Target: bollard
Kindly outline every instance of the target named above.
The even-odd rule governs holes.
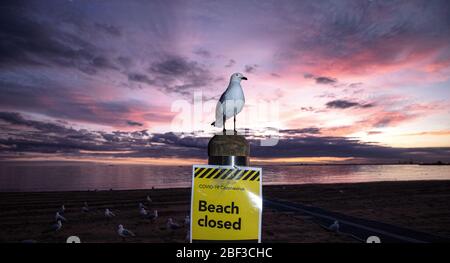
[[[216,135],[209,141],[208,148],[208,165],[220,165],[243,166],[249,166],[250,145],[244,136],[238,135]]]

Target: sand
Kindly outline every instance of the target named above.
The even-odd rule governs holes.
[[[166,229],[167,217],[172,217],[181,224],[185,216],[189,214],[190,198],[190,189],[152,189],[148,190],[77,192],[6,193],[0,193],[0,242],[21,242],[25,240],[36,242],[65,242],[67,237],[73,235],[79,236],[82,242],[124,242],[117,234],[117,225],[122,224],[128,229],[136,233],[136,237],[124,241],[127,242],[186,242],[187,226],[171,232]],[[320,185],[264,186],[263,191],[265,198],[275,198],[308,204],[351,215],[384,222],[442,236],[450,237],[450,181],[415,181],[413,182],[392,182]],[[330,232],[315,223],[307,217],[302,215],[265,209],[263,213],[262,242],[357,242],[349,237]],[[42,233],[54,223],[54,215],[63,202],[66,207],[65,217],[69,220],[58,233]],[[154,222],[140,218],[138,211],[139,201],[159,211],[159,218]],[[104,217],[104,208],[108,208],[118,215],[114,219],[108,220]],[[84,201],[88,202],[91,211],[85,214],[81,211]],[[148,194],[154,201],[149,205],[145,199]]]

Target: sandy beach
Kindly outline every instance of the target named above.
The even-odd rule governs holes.
[[[79,236],[82,242],[123,242],[117,234],[117,225],[122,224],[128,229],[136,233],[136,237],[126,240],[126,242],[186,242],[187,227],[172,231],[166,230],[165,223],[170,216],[181,224],[185,216],[189,214],[190,198],[190,189],[185,188],[177,189],[160,189],[116,191],[45,192],[35,193],[0,193],[0,242],[21,242],[25,240],[36,242],[64,242],[68,236],[74,235]],[[450,235],[450,181],[414,181],[410,182],[387,182],[371,183],[265,186],[263,190],[264,198],[287,200],[363,218],[374,220],[446,237]],[[328,231],[302,215],[265,209],[263,213],[262,242],[357,242],[352,238]],[[55,214],[61,204],[65,204],[66,210],[64,215],[68,220],[58,233],[42,233],[54,223]],[[159,211],[159,218],[154,222],[140,217],[138,206],[139,202]],[[109,220],[104,217],[104,208],[109,208],[116,214],[115,218]],[[81,210],[85,200],[89,205],[90,211],[86,213]],[[150,205],[146,200],[148,194],[153,201]]]

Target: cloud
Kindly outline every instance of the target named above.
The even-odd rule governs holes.
[[[0,81],[0,88],[2,92],[2,96],[0,96],[0,103],[2,110],[17,111],[31,112],[45,115],[54,118],[84,123],[91,123],[97,125],[103,125],[113,127],[129,127],[126,123],[130,119],[141,122],[170,122],[173,118],[173,114],[167,109],[150,105],[145,101],[127,98],[120,99],[111,99],[95,96],[88,87],[84,93],[81,89],[75,90],[56,83],[34,79],[26,80],[22,80],[31,83],[22,84]]]
[[[194,90],[208,85],[215,79],[212,73],[203,65],[195,61],[178,56],[172,55],[168,55],[163,59],[151,65],[148,71],[153,77],[153,84],[166,92],[179,94],[184,96],[191,95]]]
[[[237,62],[233,59],[230,59],[226,65],[224,66],[227,68],[234,66],[236,63]]]
[[[211,52],[208,51],[208,50],[201,48],[195,49],[193,53],[201,57],[206,58],[206,59],[211,58]]]
[[[406,134],[409,136],[421,136],[425,135],[440,136],[449,136],[450,134],[450,130],[437,130],[435,131],[426,131],[414,133]]]
[[[443,57],[448,61],[450,57],[448,43],[450,39],[450,34],[448,34],[449,20],[448,1],[392,1],[388,2],[370,1],[322,2],[318,4],[307,2],[292,7],[295,11],[292,16],[285,17],[285,22],[291,22],[294,29],[286,29],[287,33],[302,30],[302,34],[296,35],[296,39],[290,41],[284,54],[289,61],[300,59],[306,69],[315,74],[359,74],[363,73],[372,74],[389,71],[396,71],[423,63],[429,63]]]
[[[64,126],[52,123],[46,122],[42,122],[24,119],[21,114],[20,114],[16,112],[0,112],[0,120],[14,125],[25,126],[29,127],[45,132],[55,132],[59,133],[69,131]]]
[[[44,20],[32,19],[36,16],[30,15],[28,8],[18,3],[4,5],[0,10],[0,39],[0,56],[2,59],[0,62],[0,67],[37,66],[48,66],[74,68],[90,75],[96,74],[99,69],[116,69],[116,67],[97,46],[87,41],[83,38],[76,34],[67,30],[60,29]]]
[[[87,155],[81,151],[89,151],[96,156],[106,154],[111,157],[152,157],[167,158],[174,157],[207,158],[207,148],[209,137],[199,137],[187,134],[161,133],[150,134],[146,130],[129,132],[122,131],[110,132],[71,129],[43,121],[29,120],[18,113],[10,112],[1,112],[0,120],[7,122],[6,126],[0,122],[0,127],[4,130],[8,127],[8,133],[0,132],[0,153],[4,156],[15,156],[15,153],[51,153],[61,155],[68,154],[81,157]],[[448,161],[450,148],[398,148],[383,146],[371,143],[365,143],[353,138],[322,136],[315,136],[320,134],[320,129],[313,127],[308,128],[282,130],[281,134],[290,135],[287,137],[281,136],[278,144],[272,147],[266,147],[260,146],[259,140],[251,139],[252,151],[252,157],[259,158],[312,157],[348,157],[359,158],[371,161],[378,161],[394,163],[402,160],[429,161],[439,160]],[[35,128],[36,130],[15,129],[11,124]],[[109,150],[113,153],[102,153]]]
[[[310,128],[294,129],[285,129],[278,131],[282,134],[296,135],[301,134],[320,134],[320,129],[315,127],[308,127]]]
[[[314,111],[314,108],[310,106],[308,107],[301,107],[300,109],[301,111],[305,111],[309,112]]]
[[[271,73],[271,76],[278,78],[282,77],[278,74],[276,73],[275,73]]]
[[[155,81],[151,80],[147,75],[138,73],[129,73],[128,76],[128,80],[138,82],[144,83],[150,85],[156,84],[155,83]]]
[[[143,124],[139,122],[128,120],[127,123],[128,125],[133,126],[143,126]]]
[[[308,73],[306,73],[305,75],[304,73],[304,78],[307,79],[314,79],[317,84],[329,85],[333,85],[338,83],[338,80],[334,78],[322,76],[316,76],[312,74]]]
[[[329,108],[342,109],[353,108],[351,107],[358,108],[369,108],[374,107],[374,104],[371,103],[365,104],[357,102],[345,100],[334,100],[326,103],[326,107]]]
[[[317,84],[323,84],[327,85],[329,84],[333,84],[337,83],[337,80],[333,78],[325,77],[316,77],[315,79]]]
[[[100,30],[108,34],[116,37],[121,36],[121,32],[119,28],[115,26],[108,24],[99,23],[95,23],[95,27]]]
[[[252,64],[254,65],[245,65],[244,73],[245,71],[245,73],[249,73],[250,74],[255,73],[255,72],[258,67],[258,65],[256,64]]]

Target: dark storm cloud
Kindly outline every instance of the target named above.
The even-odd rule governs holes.
[[[66,132],[68,129],[60,125],[52,123],[35,121],[31,120],[27,120],[22,117],[22,115],[16,112],[0,112],[0,120],[15,125],[25,126],[37,129],[44,132]]]
[[[35,79],[25,80],[30,83],[21,84],[8,82],[0,80],[0,89],[2,93],[0,97],[0,104],[3,109],[15,110],[19,108],[24,111],[28,111],[43,114],[49,117],[100,124],[119,127],[126,126],[126,122],[130,115],[143,114],[152,110],[149,106],[140,101],[132,100],[122,100],[104,101],[86,92],[80,91],[75,91],[57,83],[41,81]],[[169,121],[172,116],[163,115],[164,119]],[[149,115],[145,119],[149,121],[156,119]],[[160,115],[159,119],[163,118]]]
[[[169,93],[176,93],[182,95],[191,95],[193,90],[201,88],[211,83],[214,79],[213,74],[203,65],[195,61],[178,56],[172,55],[168,55],[163,59],[152,64],[148,70],[151,75],[154,82],[154,85]]]
[[[131,132],[118,131],[114,132],[106,132],[70,129],[51,123],[29,120],[14,112],[1,112],[0,119],[8,124],[12,124],[36,128],[37,130],[26,130],[9,128],[8,132],[0,132],[0,152],[4,155],[18,153],[56,153],[61,154],[68,153],[79,156],[83,155],[82,150],[94,151],[115,151],[111,156],[120,157],[155,157],[206,158],[207,147],[210,137],[197,137],[189,134],[161,133],[149,134],[145,129]],[[311,127],[312,128],[282,130],[280,134],[295,135],[287,138],[281,137],[277,145],[270,147],[260,146],[260,140],[251,139],[252,151],[252,157],[282,158],[287,157],[353,157],[394,163],[403,160],[428,161],[439,160],[448,161],[450,148],[398,148],[382,146],[375,144],[362,142],[356,139],[341,137],[332,137],[314,136],[320,133],[319,128]],[[5,131],[7,126],[0,122],[0,130]]]
[[[124,68],[127,69],[132,65],[132,59],[128,57],[120,56],[115,60]]]
[[[311,128],[293,129],[285,129],[278,131],[282,134],[296,135],[301,134],[320,134],[320,129],[315,127],[309,127]]]
[[[135,73],[131,73],[129,74],[128,75],[128,79],[131,81],[146,83],[146,84],[151,85],[155,84],[155,82],[148,77],[148,76],[144,74]]]
[[[321,84],[333,84],[337,83],[337,80],[333,78],[325,77],[318,77],[314,80],[316,80],[316,83]]]
[[[331,85],[339,83],[338,82],[338,80],[334,78],[322,76],[316,76],[308,73],[304,75],[304,78],[309,79],[314,79],[317,84]]]
[[[150,69],[150,71],[159,74],[177,77],[178,76],[184,76],[192,74],[196,74],[196,71],[202,72],[204,70],[199,67],[198,63],[194,61],[189,61],[184,58],[180,57],[169,57],[159,62],[154,63]]]
[[[340,137],[321,137],[311,136],[309,137],[293,138],[281,140],[275,147],[267,147],[259,146],[257,142],[253,142],[252,149],[252,154],[261,157],[314,157],[346,157],[365,158],[375,160],[379,160],[390,163],[394,163],[400,160],[411,159],[417,161],[430,161],[438,159],[449,161],[448,153],[450,148],[401,148],[387,147],[369,143],[365,143],[355,139]]]
[[[334,100],[326,103],[326,107],[329,108],[341,109],[345,109],[354,107],[359,108],[369,108],[375,106],[372,103],[364,104],[357,102],[345,100]]]
[[[75,68],[87,74],[96,74],[98,69],[116,69],[112,62],[103,54],[99,48],[76,34],[56,27],[56,24],[52,24],[42,19],[36,19],[36,17],[28,8],[26,4],[22,5],[18,2],[13,4],[7,3],[2,5],[0,9],[0,58],[0,67],[31,66],[58,66]]]
[[[127,124],[131,126],[143,126],[143,124],[139,122],[129,120],[128,122],[127,120]]]

